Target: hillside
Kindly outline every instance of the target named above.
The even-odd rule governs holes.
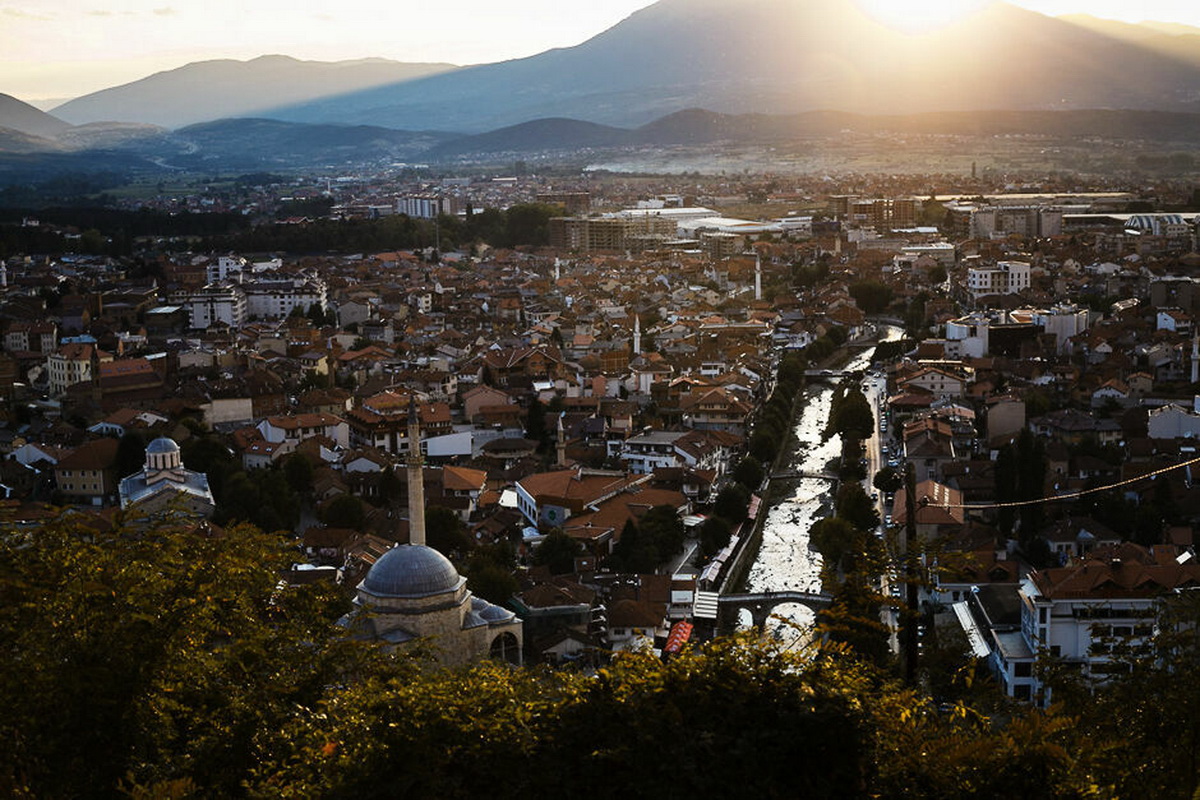
[[[172,70],[156,73],[143,79],[76,98],[53,109],[55,115],[75,124],[103,121],[141,122],[172,128],[228,117],[255,115],[272,106],[302,102],[386,84],[392,84],[455,69],[454,65],[438,63],[406,63],[377,59],[334,62],[301,61],[287,56],[267,55],[249,61],[221,60],[197,62]]]
[[[1042,109],[1121,108],[1195,111],[1199,106],[1200,66],[1126,40],[999,2],[951,25],[920,35],[899,34],[865,15],[852,0],[796,3],[792,0],[748,0],[734,5],[716,0],[661,0],[584,43],[522,59],[467,68],[412,81],[276,109],[271,117],[306,122],[366,122],[404,128],[424,127],[481,132],[540,118],[564,117],[617,126],[637,126],[676,111],[699,106],[726,113],[788,114],[821,109],[886,114],[985,109]]]
[[[0,127],[36,137],[53,137],[70,128],[70,124],[29,104],[7,94],[0,94]]]

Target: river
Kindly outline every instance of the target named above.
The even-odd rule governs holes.
[[[832,504],[831,485],[828,481],[804,478],[773,484],[759,552],[746,577],[745,589],[747,593],[785,590],[820,591],[822,563],[819,553],[809,549],[809,529],[815,521],[827,515]],[[838,435],[823,443],[821,435],[829,416],[833,387],[816,382],[806,389],[794,427],[793,449],[783,468],[806,472],[822,472],[828,462],[840,453],[841,442]],[[798,644],[807,640],[815,612],[802,605],[779,605],[767,626],[767,631],[788,644]],[[848,371],[865,370],[871,364],[874,348],[857,353],[843,368]],[[880,332],[884,341],[901,338],[903,330],[886,325]],[[748,627],[751,623],[749,611],[742,611],[738,627]]]

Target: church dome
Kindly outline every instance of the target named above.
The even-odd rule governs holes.
[[[146,447],[147,454],[156,454],[177,453],[180,449],[177,443],[173,440],[167,437],[159,437],[150,442]]]
[[[159,437],[150,442],[146,447],[145,464],[146,473],[168,470],[178,470],[182,465],[181,454],[179,446],[175,441],[167,437]]]
[[[373,596],[381,598],[421,598],[456,591],[464,581],[449,560],[435,549],[421,545],[403,545],[391,548],[380,557],[370,569],[359,588]]]

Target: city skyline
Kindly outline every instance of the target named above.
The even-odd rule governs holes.
[[[165,0],[130,0],[101,10],[93,0],[21,0],[0,5],[0,64],[6,79],[0,91],[47,107],[59,101],[118,85],[197,61],[226,58],[243,60],[274,53],[323,62],[377,57],[410,62],[486,63],[529,56],[552,48],[576,46],[652,3],[648,0],[620,0],[576,8],[566,15],[552,0],[520,0],[502,6],[471,0],[449,6],[408,3],[367,3],[353,16],[338,13],[341,8],[325,2],[308,3],[300,10],[279,0],[266,0],[248,7],[223,0],[203,4]],[[1128,22],[1151,21],[1200,26],[1200,10],[1192,4],[1170,0],[1137,4],[1075,0],[1020,0],[1014,4],[1050,15],[1085,14]],[[883,24],[915,32],[951,21],[991,1],[900,3],[886,0],[854,0]]]

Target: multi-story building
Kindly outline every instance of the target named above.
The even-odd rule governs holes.
[[[67,388],[84,381],[92,380],[95,376],[98,365],[101,361],[109,361],[113,357],[98,350],[94,344],[73,342],[62,345],[48,356],[46,364],[49,384],[48,391],[52,397],[59,397],[64,394]]]
[[[972,267],[968,268],[967,287],[973,298],[978,299],[985,296],[1018,293],[1030,287],[1030,263],[1015,261],[1002,261],[993,266],[982,267]]]
[[[403,195],[396,198],[395,208],[396,213],[406,215],[413,218],[428,219],[433,219],[442,214],[456,215],[462,210],[459,198],[452,196],[443,196],[434,194]]]
[[[1161,599],[1176,591],[1200,588],[1200,564],[1195,559],[1180,561],[1177,547],[1160,545],[1147,548],[1128,542],[1095,550],[1067,566],[1033,571],[1021,582],[1018,591],[1020,606],[1020,630],[1001,632],[976,628],[974,637],[981,635],[988,646],[990,664],[1007,696],[1044,705],[1050,700],[1034,666],[1042,653],[1076,667],[1082,676],[1102,681],[1117,668],[1111,657],[1117,645],[1136,645],[1152,635]],[[968,628],[978,623],[978,618],[964,620]]]
[[[239,327],[247,320],[247,300],[246,293],[241,286],[228,284],[209,284],[198,290],[172,293],[171,303],[186,308],[188,313],[189,325],[192,329],[206,329],[216,324],[223,324],[232,327]]]
[[[251,317],[262,319],[275,319],[287,317],[298,309],[301,313],[305,313],[315,306],[323,312],[328,308],[327,286],[322,279],[311,277],[302,277],[256,281],[242,285],[246,298],[246,313]]]

